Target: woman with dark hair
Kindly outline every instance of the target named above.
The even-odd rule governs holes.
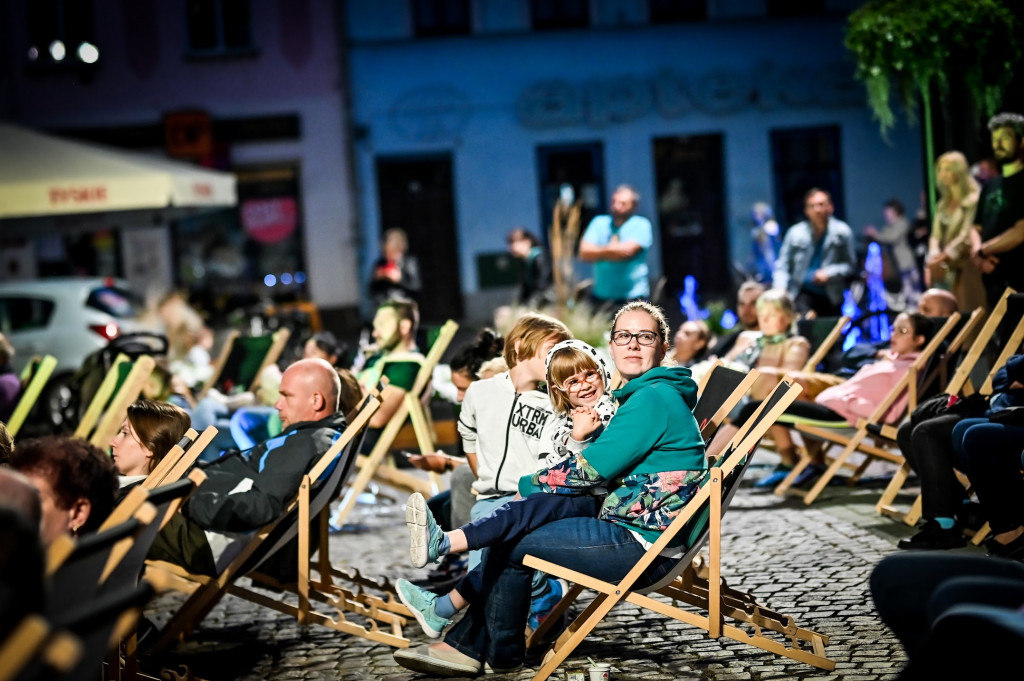
[[[21,442],[11,455],[11,467],[27,476],[39,491],[42,503],[41,540],[46,547],[61,535],[76,535],[95,531],[108,516],[113,507],[117,485],[116,470],[111,459],[94,446],[85,441],[68,437],[48,436]]]
[[[321,331],[315,333],[307,339],[303,346],[303,358],[323,358],[334,366],[337,366],[343,353],[343,349],[337,340],[334,334],[329,331]]]
[[[181,440],[190,425],[190,417],[184,410],[170,403],[139,399],[128,407],[127,416],[120,429],[111,442],[112,458],[118,473],[122,476],[121,485],[129,484],[147,476],[174,445]]]

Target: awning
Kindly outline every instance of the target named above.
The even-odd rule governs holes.
[[[0,219],[4,218],[181,207],[231,206],[236,203],[235,176],[230,173],[209,170],[162,158],[58,138],[0,122]]]

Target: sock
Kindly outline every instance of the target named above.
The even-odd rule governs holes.
[[[947,530],[952,529],[955,525],[955,520],[952,518],[938,517],[934,519],[940,527],[942,529]]]
[[[451,546],[449,537],[447,533],[443,533],[440,541],[438,545],[438,555],[441,556],[447,555],[450,551]]]
[[[447,619],[449,619],[455,615],[458,611],[453,604],[450,595],[445,595],[437,598],[434,605],[435,614],[440,617]]]

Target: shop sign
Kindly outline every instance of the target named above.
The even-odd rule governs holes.
[[[722,68],[696,73],[685,73],[666,67],[647,77],[625,74],[578,83],[560,78],[536,82],[521,93],[517,101],[517,114],[521,123],[528,128],[543,129],[580,125],[599,127],[631,121],[653,112],[664,118],[675,119],[695,112],[716,116],[736,114],[751,109],[765,111],[783,108],[838,108],[864,106],[864,89],[856,82],[850,64],[837,63],[814,68],[797,65],[777,65],[764,60],[751,72]]]
[[[240,208],[242,223],[247,234],[253,239],[262,243],[274,243],[279,242],[294,232],[297,222],[297,209],[294,197],[248,199],[243,202]]]

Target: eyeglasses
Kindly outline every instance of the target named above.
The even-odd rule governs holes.
[[[625,346],[631,343],[632,339],[636,338],[639,344],[643,346],[653,346],[659,339],[658,334],[650,331],[644,331],[633,333],[623,330],[612,332],[611,339],[612,343],[619,346]]]
[[[567,393],[580,391],[584,384],[588,384],[595,385],[599,383],[601,379],[599,372],[594,370],[589,370],[579,373],[567,379],[564,384],[560,386],[563,391]]]
[[[897,326],[890,326],[890,334],[896,334],[903,335],[911,333],[913,330],[907,327]]]

